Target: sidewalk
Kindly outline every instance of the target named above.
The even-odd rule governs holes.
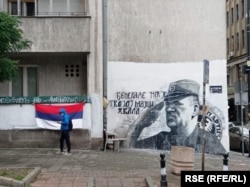
[[[107,152],[91,150],[72,150],[72,155],[68,156],[55,153],[59,150],[53,149],[0,149],[0,167],[41,167],[41,172],[38,176],[35,181],[30,184],[30,187],[80,187],[143,187],[154,186],[159,187],[161,178],[160,171],[160,151],[144,150],[123,150],[119,153],[107,149]],[[242,153],[234,152],[229,152],[229,170],[250,170],[250,159],[246,153],[243,157]],[[223,170],[223,156],[213,155],[205,155],[205,170]],[[170,152],[165,152],[166,158],[166,166],[168,187],[180,187],[180,176],[177,176],[169,172],[170,162]],[[201,170],[201,154],[195,154],[195,170]]]

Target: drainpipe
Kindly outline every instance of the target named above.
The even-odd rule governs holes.
[[[107,54],[108,54],[107,49],[107,0],[103,0],[103,98],[106,98],[107,100],[107,59],[108,61]],[[107,126],[107,116],[106,107],[104,107],[103,110],[103,123],[105,129]]]

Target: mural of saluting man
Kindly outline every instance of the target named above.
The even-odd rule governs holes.
[[[148,110],[146,113],[149,113],[153,111],[159,115],[156,118],[155,122],[158,123],[164,123],[164,120],[158,120],[157,118],[162,118],[162,114],[165,117],[165,125],[168,127],[166,129],[155,134],[153,134],[154,130],[154,123],[152,124],[145,123],[145,118],[143,123],[137,122],[138,127],[136,127],[134,133],[131,135],[134,136],[131,141],[134,147],[139,147],[143,148],[144,146],[153,147],[157,149],[169,149],[173,146],[185,146],[192,147],[198,152],[202,152],[202,139],[203,135],[200,126],[201,119],[199,115],[200,108],[199,99],[199,95],[200,85],[195,81],[187,79],[183,79],[170,83],[167,94],[162,102]],[[211,132],[205,131],[205,136],[206,144],[205,151],[208,153],[218,154],[222,154],[226,152],[225,148],[221,143],[217,136]],[[163,124],[159,125],[157,126],[162,128]],[[144,132],[152,132],[152,136],[148,133]],[[146,133],[148,137],[143,137]],[[145,117],[149,115],[144,115]],[[137,139],[134,138],[137,136]]]

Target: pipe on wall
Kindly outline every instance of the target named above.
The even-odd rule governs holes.
[[[108,57],[107,42],[107,29],[108,31],[107,22],[107,0],[103,0],[103,97],[107,99],[107,75],[108,71],[107,64]],[[104,107],[103,116],[103,124],[105,128],[107,126],[107,122],[106,107]]]

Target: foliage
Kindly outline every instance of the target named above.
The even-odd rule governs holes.
[[[32,170],[32,168],[0,168],[0,176],[1,176],[14,179],[17,180],[21,180],[25,178]]]
[[[10,59],[9,56],[10,53],[17,53],[21,51],[22,50],[27,49],[31,46],[31,41],[28,40],[23,38],[23,32],[20,27],[21,23],[22,23],[20,19],[17,17],[11,16],[5,12],[0,12],[0,65],[0,82],[5,82],[3,81],[11,80],[17,75],[18,69],[17,64],[18,66],[18,61]]]

